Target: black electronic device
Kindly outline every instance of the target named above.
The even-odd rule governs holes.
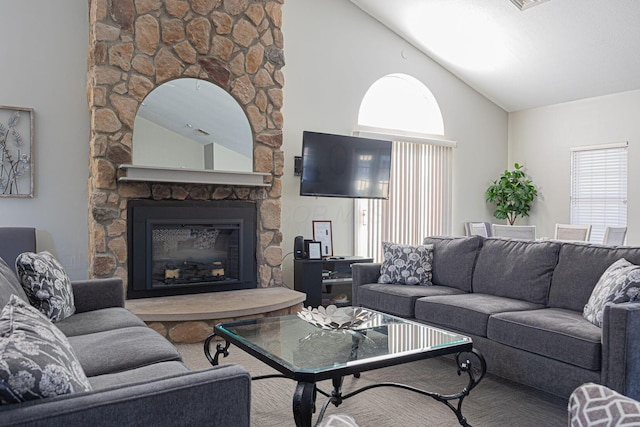
[[[300,156],[295,156],[294,159],[294,176],[301,176],[302,174],[302,157]]]
[[[303,236],[296,236],[294,239],[294,258],[297,259],[305,259],[304,240]]]
[[[388,199],[390,174],[392,142],[383,140],[303,131],[302,171],[300,189],[300,195],[307,196],[384,199]]]

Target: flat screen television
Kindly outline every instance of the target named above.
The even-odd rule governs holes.
[[[300,195],[311,196],[354,198],[388,199],[392,145],[391,141],[304,131],[303,135],[302,160],[302,169],[300,189]]]

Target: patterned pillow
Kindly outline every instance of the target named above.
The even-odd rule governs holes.
[[[0,385],[0,404],[14,403],[82,391],[90,391],[91,387],[65,335],[36,309],[13,294],[9,301],[0,313]]]
[[[383,242],[384,260],[381,267],[381,273],[377,283],[416,285],[431,285],[432,274],[433,248],[433,244],[415,246],[395,244],[396,243]]]
[[[583,315],[584,318],[597,326],[602,327],[602,320],[605,305],[611,303],[615,304],[620,303],[640,300],[640,266],[635,265],[623,258],[611,265],[602,275],[594,288],[590,297],[584,308]]]
[[[48,317],[51,321],[56,322],[70,316],[75,313],[75,308],[73,292],[70,280],[60,263],[55,259],[51,253],[45,251],[38,253],[26,252],[19,255],[16,261],[16,269],[22,285],[30,303]]]

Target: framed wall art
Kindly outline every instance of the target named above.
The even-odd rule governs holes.
[[[332,233],[332,225],[331,221],[323,221],[315,220],[312,221],[313,233],[313,240],[321,243],[321,253],[323,257],[333,256]]]
[[[308,248],[308,259],[315,260],[323,259],[322,258],[322,245],[320,242],[312,241],[313,242],[309,242]]]
[[[30,108],[0,106],[0,197],[24,197],[29,198],[33,197],[33,161],[32,154],[33,150],[34,110]]]

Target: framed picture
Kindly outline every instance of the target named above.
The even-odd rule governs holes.
[[[320,242],[312,241],[314,242],[309,242],[308,249],[308,259],[317,260],[322,259],[322,252],[321,248],[322,244]]]
[[[33,109],[16,107],[0,106],[0,197],[22,197],[29,198],[33,197],[33,163],[32,158],[34,125],[33,120]]]
[[[321,243],[321,255],[324,257],[333,256],[332,233],[332,225],[331,221],[319,220],[312,221],[313,233],[313,240]]]

